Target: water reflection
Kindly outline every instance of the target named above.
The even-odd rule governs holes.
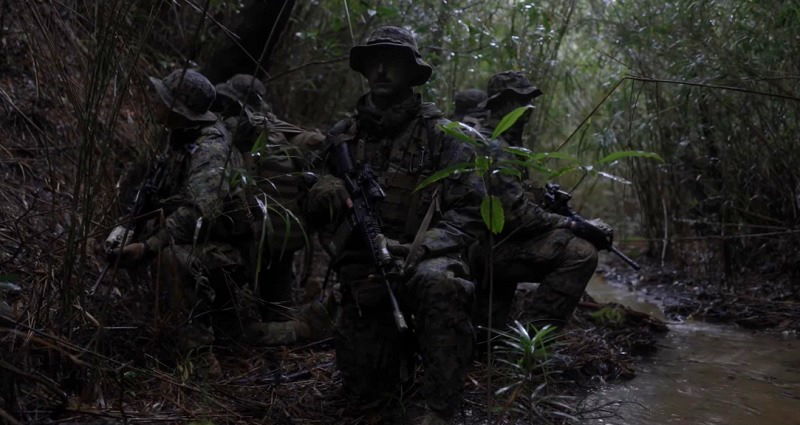
[[[770,424],[800,425],[800,341],[750,333],[734,327],[697,322],[670,324],[670,331],[660,343],[661,347],[653,357],[639,365],[637,378],[623,384],[610,385],[592,396],[597,402],[626,401],[618,409],[619,419],[596,419],[591,424],[637,425],[664,424],[718,424],[741,425]],[[587,291],[600,302],[613,301],[647,313],[663,316],[658,307],[628,289],[594,279]]]

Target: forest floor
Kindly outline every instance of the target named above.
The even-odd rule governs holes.
[[[699,278],[687,268],[668,264],[663,266],[656,260],[644,258],[643,263],[644,271],[636,272],[624,267],[614,267],[605,275],[608,279],[625,285],[631,290],[640,292],[660,304],[668,320],[680,320],[694,319],[723,324],[735,324],[747,329],[796,335],[800,332],[800,286],[790,270],[768,273],[746,272],[725,284],[722,279]]]
[[[402,396],[386,405],[361,406],[344,396],[335,363],[332,339],[281,347],[255,347],[244,341],[232,341],[214,348],[224,373],[215,379],[195,375],[196,358],[168,359],[158,347],[165,343],[164,336],[155,335],[157,328],[143,324],[128,327],[130,318],[121,318],[121,323],[108,322],[100,329],[79,331],[68,337],[53,329],[32,329],[22,322],[10,318],[0,321],[0,328],[9,340],[23,348],[9,357],[10,365],[0,364],[0,373],[28,377],[11,381],[12,396],[5,399],[6,408],[23,422],[56,423],[269,423],[379,424],[389,420],[412,424],[423,403],[418,384],[407,386]],[[579,419],[614,415],[605,406],[589,405],[585,401],[592,388],[604,383],[629,379],[636,375],[636,360],[654,352],[659,336],[668,329],[662,322],[615,304],[598,304],[587,296],[581,303],[570,325],[545,349],[547,353],[532,368],[522,371],[495,360],[492,368],[487,367],[485,354],[475,359],[465,382],[465,402],[456,419],[458,423],[484,423],[491,418],[499,423],[517,423],[532,419],[564,424]],[[117,304],[120,290],[113,285],[99,289],[95,301]],[[519,365],[520,356],[513,352],[495,356]],[[494,390],[510,384],[513,390],[490,396],[489,384]],[[420,382],[422,367],[416,368],[416,382]],[[29,335],[27,343],[13,336]]]

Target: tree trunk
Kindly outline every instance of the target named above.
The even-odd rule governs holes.
[[[234,40],[227,36],[221,44],[211,55],[202,71],[213,83],[219,83],[238,73],[254,74],[259,77],[263,77],[270,64],[270,56],[276,45],[282,32],[285,28],[296,0],[250,0],[241,11],[237,19],[230,28],[239,38]]]

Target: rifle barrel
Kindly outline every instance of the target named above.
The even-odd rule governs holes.
[[[637,271],[641,269],[640,265],[625,254],[612,245],[609,249],[611,252],[615,254],[628,264],[632,268]]]

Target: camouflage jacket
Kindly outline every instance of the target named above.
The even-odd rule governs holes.
[[[529,169],[520,169],[524,182],[508,174],[497,173],[489,177],[493,195],[499,198],[503,206],[505,217],[505,233],[512,231],[518,232],[521,237],[527,237],[539,234],[557,228],[564,228],[569,227],[569,220],[564,216],[547,211],[541,207],[543,189],[529,178]],[[485,154],[493,157],[497,161],[505,159],[514,160],[513,155],[505,150],[510,144],[503,134],[499,140],[491,140]],[[497,122],[483,117],[475,128],[479,130],[487,140],[491,138],[492,133]],[[474,181],[473,185],[486,186],[483,181]]]
[[[439,127],[449,122],[433,104],[422,102],[417,94],[383,112],[372,105],[368,93],[359,100],[355,116],[341,121],[334,125],[327,136],[326,144],[330,147],[347,142],[353,163],[357,167],[369,163],[386,195],[378,208],[385,235],[402,243],[411,242],[415,237],[436,193],[438,206],[432,221],[433,225],[424,233],[422,245],[432,255],[459,251],[466,246],[469,235],[460,229],[460,224],[469,220],[456,212],[474,198],[467,193],[470,188],[462,177],[452,177],[419,191],[414,190],[425,178],[450,165],[469,160],[471,154],[467,146],[446,135]],[[323,159],[329,172],[335,168],[334,159],[329,156]],[[352,249],[358,249],[359,242],[353,241]]]
[[[210,240],[227,241],[244,233],[237,225],[242,221],[238,214],[242,211],[240,190],[234,180],[234,170],[243,167],[241,155],[232,147],[229,133],[221,123],[217,122],[194,133],[198,136],[193,143],[173,143],[173,153],[170,159],[170,170],[172,179],[160,202],[165,215],[164,223],[154,235],[147,239],[147,244],[150,249],[155,250],[168,244],[187,244]]]

